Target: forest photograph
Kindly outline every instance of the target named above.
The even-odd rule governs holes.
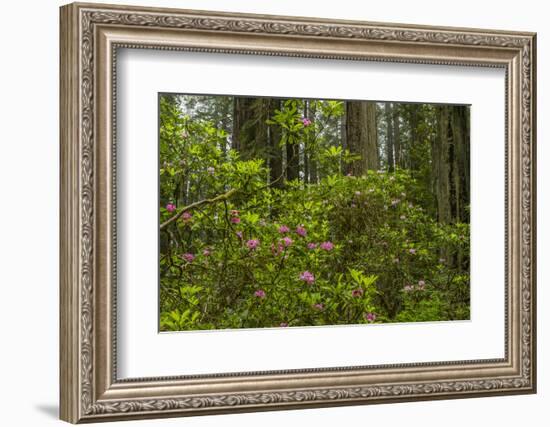
[[[462,105],[323,99],[313,99],[160,93],[158,98],[159,126],[159,327],[162,332],[175,331],[268,328],[469,320],[470,316],[470,106]]]

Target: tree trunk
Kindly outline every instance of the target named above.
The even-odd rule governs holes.
[[[451,212],[451,199],[450,164],[449,159],[450,145],[449,141],[451,136],[449,106],[436,106],[437,124],[437,135],[435,139],[432,143],[432,179],[433,191],[436,199],[438,220],[441,223],[447,224],[451,222],[452,217]]]
[[[262,157],[268,161],[267,156],[268,125],[265,121],[269,118],[270,110],[270,100],[266,98],[235,97],[234,102],[233,132],[232,141],[232,148],[238,151],[243,159],[248,159],[256,157]]]
[[[246,143],[248,142],[248,136],[246,135],[247,123],[253,119],[253,111],[252,107],[255,99],[248,97],[235,97],[233,105],[234,110],[233,115],[232,149],[243,153],[247,151]]]
[[[398,162],[398,167],[402,168],[403,166],[402,152],[401,135],[399,118],[399,114],[400,110],[397,104],[394,103],[392,110],[392,140],[395,147],[397,148],[399,161]]]
[[[270,182],[272,183],[272,187],[278,188],[282,188],[284,183],[282,178],[283,172],[283,154],[281,146],[280,148],[281,132],[280,126],[273,125],[268,127],[270,153],[269,157],[270,175]],[[270,99],[270,116],[274,115],[276,110],[280,109],[280,100],[274,99]]]
[[[392,119],[393,121],[392,108],[391,103],[385,102],[384,113],[386,125],[386,156],[388,168],[389,173],[394,171],[394,149],[393,132]]]
[[[469,146],[469,112],[467,107],[461,106],[452,107],[450,124],[452,132],[452,161],[453,196],[454,201],[453,206],[453,216],[457,222],[469,222],[468,208],[470,195],[469,186],[470,165]]]
[[[410,151],[412,151],[413,147],[417,147],[420,142],[418,134],[418,127],[419,121],[418,112],[421,104],[411,104],[409,108],[410,108],[410,114],[409,118],[410,118],[409,122],[411,135],[411,140],[410,145],[411,143]],[[411,169],[418,170],[419,166],[416,161],[416,160],[413,156],[409,156],[411,157]]]
[[[293,180],[299,178],[299,153],[297,144],[286,144],[286,180]]]
[[[376,104],[371,102],[357,101],[348,101],[346,115],[346,148],[353,154],[357,154],[362,157],[358,160],[353,162],[347,166],[347,172],[358,176],[370,169],[375,170],[379,168],[379,162],[377,138],[376,113]]]
[[[464,222],[469,222],[468,208],[470,195],[469,185],[470,181],[469,112],[467,107],[461,106],[438,106],[437,111],[437,137],[435,142],[432,146],[432,172],[434,193],[436,197],[439,222],[443,223]]]

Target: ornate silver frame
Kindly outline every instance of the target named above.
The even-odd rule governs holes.
[[[536,392],[535,289],[536,208],[535,203],[535,66],[536,36],[532,33],[431,27],[304,18],[223,13],[91,4],[73,4],[61,7],[61,41],[60,130],[61,139],[60,350],[61,418],[72,423],[124,419],[191,415],[482,396]],[[114,160],[116,57],[117,47],[142,48],[325,58],[500,67],[506,70],[506,205],[506,334],[504,359],[418,364],[263,372],[170,378],[117,380],[115,327],[116,307],[116,258]]]

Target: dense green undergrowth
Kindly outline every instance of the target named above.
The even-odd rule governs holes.
[[[227,133],[204,121],[190,121],[165,104],[161,129],[161,185],[160,324],[163,331],[208,329],[274,327],[394,322],[437,321],[469,318],[469,224],[438,224],[428,205],[429,195],[410,170],[368,171],[361,176],[342,174],[340,166],[345,153],[333,147],[319,150],[320,177],[314,184],[290,180],[279,186],[270,185],[269,172],[264,160],[255,158],[244,160],[236,151],[225,148]]]

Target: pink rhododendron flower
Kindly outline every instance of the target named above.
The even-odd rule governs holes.
[[[215,168],[211,166],[207,168],[207,171],[209,175],[214,175],[215,171]]]
[[[414,287],[410,285],[405,285],[403,289],[403,291],[407,292],[411,292],[410,291],[414,290]]]
[[[352,177],[354,175],[350,172],[348,172],[346,176],[348,177]]]
[[[284,237],[282,240],[285,247],[288,247],[292,245],[293,244],[293,240],[289,237]]]
[[[192,214],[189,212],[184,212],[181,217],[184,222],[189,222],[192,218]]]
[[[302,237],[305,237],[307,234],[307,232],[305,228],[301,225],[296,228],[296,233]]]
[[[327,241],[320,244],[320,248],[327,251],[331,251],[334,247],[334,244],[332,242],[328,241]]]
[[[309,118],[305,117],[302,119],[302,123],[304,127],[306,127],[310,126],[312,122]]]
[[[318,303],[313,305],[314,309],[321,311],[324,309],[324,304],[320,303]]]
[[[420,290],[424,290],[426,284],[424,280],[420,280],[418,283],[418,289]]]
[[[374,322],[376,318],[376,314],[374,313],[368,312],[370,313],[365,313],[364,318],[369,322]]]
[[[266,294],[264,290],[260,289],[259,289],[254,292],[254,296],[262,299],[266,297]]]
[[[288,323],[284,322],[281,322],[279,326],[282,327],[288,327]]]
[[[308,284],[313,284],[315,280],[314,276],[311,272],[307,271],[305,271],[300,274],[300,280],[304,281]]]
[[[231,223],[235,224],[239,224],[241,221],[242,220],[238,217],[232,217],[230,220]]]
[[[278,229],[278,232],[282,234],[285,233],[286,233],[290,231],[289,227],[285,225],[281,225]]]
[[[211,255],[211,253],[210,249],[207,248],[203,250],[203,256],[207,256]]]
[[[182,258],[186,261],[190,263],[194,261],[195,257],[195,255],[191,253],[186,253],[182,255]]]
[[[352,297],[353,297],[357,298],[362,296],[364,292],[362,288],[359,288],[352,290]]]
[[[241,231],[237,231],[236,234],[238,238],[242,240],[243,238],[243,232]]]
[[[416,255],[416,249],[412,248],[410,250],[409,248],[409,253],[414,255],[415,253]]]
[[[170,203],[166,205],[166,210],[171,213],[172,211],[173,213],[176,209],[176,206],[173,204]]]
[[[251,239],[247,241],[247,247],[252,250],[256,249],[257,247],[260,243],[260,241],[256,239]]]
[[[308,243],[307,245],[308,249],[312,250],[316,249],[318,245],[315,243]]]

